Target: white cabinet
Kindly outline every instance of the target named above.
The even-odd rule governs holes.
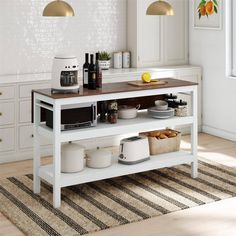
[[[15,148],[15,132],[14,128],[0,128],[0,154],[7,151],[13,151]]]
[[[127,41],[128,48],[131,52],[132,67],[150,67],[164,65],[179,65],[188,63],[188,0],[170,0],[169,2],[173,5],[175,16],[150,16],[146,15],[146,8],[155,0],[128,0],[127,3],[128,8]]]
[[[6,83],[2,83],[0,78],[0,163],[7,162],[23,160],[32,158],[33,154],[33,133],[31,121],[31,92],[33,89],[46,88],[50,87],[49,81],[36,82],[32,80],[32,81],[26,83],[18,81],[18,77],[16,80],[18,82]],[[49,140],[45,140],[41,143],[42,147],[42,155],[46,156],[51,154],[51,148]]]
[[[31,100],[26,100],[28,101],[20,101],[19,104],[19,122],[22,123],[27,123],[31,122]]]
[[[31,98],[31,94],[32,90],[37,89],[41,89],[50,88],[51,86],[51,84],[49,83],[38,83],[40,84],[35,85],[37,84],[24,84],[19,86],[19,97],[22,98]]]
[[[33,125],[26,125],[24,126],[20,126],[19,129],[19,147],[20,149],[33,148],[33,141],[34,137],[33,132]],[[52,142],[46,138],[41,140],[41,145],[48,145],[52,144]]]
[[[10,99],[14,99],[15,95],[15,86],[1,86],[0,89],[0,100]]]
[[[175,15],[170,17],[163,17],[163,37],[164,35],[163,42],[164,51],[163,56],[163,61],[165,65],[171,65],[186,64],[188,61],[188,0],[167,0],[172,6],[174,10]]]
[[[2,102],[4,103],[0,103],[0,126],[3,125],[9,125],[14,124],[15,116],[15,103],[13,102]]]
[[[160,17],[146,16],[146,10],[148,6],[153,0],[146,0],[144,1],[138,1],[138,7],[137,28],[138,32],[137,33],[137,39],[138,65],[144,66],[153,66],[160,65],[162,61],[163,55],[162,49],[161,45],[163,44],[161,35],[162,35],[161,29],[162,30],[161,24],[162,24]]]

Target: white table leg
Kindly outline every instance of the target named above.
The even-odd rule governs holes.
[[[36,194],[40,193],[40,183],[39,170],[41,163],[40,144],[39,133],[38,135],[37,127],[39,126],[41,117],[40,107],[38,106],[36,106],[36,98],[35,96],[34,98],[34,150],[33,169],[33,189]],[[36,94],[34,95],[36,96]]]
[[[192,168],[191,174],[192,178],[197,178],[198,174],[198,154],[197,150],[198,146],[198,121],[197,104],[197,87],[194,87],[194,89],[191,93],[192,101],[192,114],[194,118],[194,121],[191,127],[191,150],[194,157],[194,161],[191,164],[191,170]]]
[[[53,111],[53,131],[54,135],[53,142],[53,159],[54,167],[53,174],[54,178],[53,185],[53,205],[55,208],[59,208],[61,205],[61,186],[60,182],[61,174],[61,145],[60,141],[61,125],[61,106],[55,100]]]

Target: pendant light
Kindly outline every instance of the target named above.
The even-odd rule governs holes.
[[[43,16],[50,17],[61,17],[74,16],[74,11],[72,7],[66,2],[61,0],[56,0],[51,2],[44,8],[43,12]]]
[[[161,0],[157,0],[159,1],[156,1],[149,5],[148,9],[147,7],[146,15],[166,15],[170,16],[174,15],[174,13],[173,9],[171,5],[165,1]]]

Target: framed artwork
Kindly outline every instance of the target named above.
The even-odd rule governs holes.
[[[193,13],[194,18],[193,20],[194,24],[194,28],[199,29],[211,29],[220,30],[222,26],[222,0],[194,0],[193,8]]]

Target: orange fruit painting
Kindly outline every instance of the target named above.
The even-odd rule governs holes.
[[[198,8],[197,8],[199,19],[201,19],[201,17],[206,17],[204,16],[208,17],[214,14],[218,14],[218,0],[201,0],[198,5]]]

